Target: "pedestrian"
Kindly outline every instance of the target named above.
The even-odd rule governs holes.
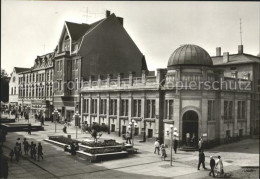
[[[195,133],[193,133],[191,140],[191,142],[193,146],[194,147],[195,147],[195,143],[196,139]]]
[[[33,158],[33,148],[34,144],[35,143],[31,142],[30,147],[30,154],[32,160]]]
[[[40,156],[43,160],[43,149],[41,144],[39,141],[38,146],[38,161],[40,160]]]
[[[186,133],[186,145],[189,146],[190,144],[190,133]]]
[[[130,133],[128,131],[126,134],[126,142],[127,144],[129,140],[129,144],[131,144]]]
[[[33,159],[36,160],[36,156],[37,152],[36,144],[33,144],[32,152],[33,154]]]
[[[20,154],[19,148],[19,145],[17,141],[16,144],[14,148],[15,161],[16,160],[18,163]]]
[[[24,142],[23,143],[24,147],[24,151],[25,155],[28,155],[29,148],[29,144],[27,140],[25,139],[27,138],[24,138]]]
[[[67,133],[67,123],[65,123],[63,128],[63,132],[66,133]]]
[[[76,152],[74,143],[72,142],[70,145],[71,152],[70,150],[71,154],[72,155],[76,155]]]
[[[215,165],[217,169],[217,177],[222,177],[224,175],[223,164],[222,160],[220,156],[218,156],[218,158],[216,162],[216,165]]]
[[[41,126],[45,125],[44,124],[44,118],[42,114],[41,119]]]
[[[10,160],[13,161],[14,152],[13,148],[10,152],[9,157],[10,155]]]
[[[31,135],[31,124],[32,123],[28,124],[28,134]]]
[[[213,174],[213,178],[215,178],[214,170],[215,166],[215,161],[211,155],[210,157],[210,164],[211,172],[210,170],[209,175],[210,177],[212,173]]]
[[[204,139],[200,138],[198,144],[199,152],[205,149],[204,148],[203,140]]]
[[[200,153],[199,151],[199,157],[198,170],[200,170],[200,166],[202,163],[203,168],[206,169],[205,164],[205,155],[203,151],[203,149]]]
[[[20,155],[22,155],[22,146],[20,138],[17,138],[18,147]]]
[[[154,153],[155,155],[157,150],[158,151],[158,155],[160,155],[160,144],[157,138],[154,144],[155,150],[154,149]]]
[[[21,118],[22,120],[23,115],[23,111],[22,110],[20,114]]]
[[[175,146],[173,146],[175,154],[177,153],[178,141],[177,139],[174,139],[173,145]]]
[[[167,156],[165,148],[165,145],[163,143],[161,146],[161,159],[165,160],[165,159]]]

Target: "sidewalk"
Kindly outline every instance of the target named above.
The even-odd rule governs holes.
[[[34,167],[35,171],[39,171],[43,177],[46,173],[46,176],[57,178],[105,178],[208,178],[208,171],[203,171],[202,166],[200,171],[197,170],[198,156],[198,152],[190,152],[178,151],[178,153],[173,155],[173,167],[170,166],[170,152],[168,147],[167,152],[168,156],[165,161],[162,161],[159,155],[153,153],[154,149],[153,145],[149,143],[139,143],[135,140],[135,147],[139,149],[139,153],[127,158],[92,164],[82,159],[64,152],[62,148],[53,145],[43,141],[45,139],[52,135],[71,135],[74,139],[76,135],[75,127],[68,127],[68,134],[64,134],[62,131],[63,125],[57,123],[57,134],[54,130],[54,123],[46,122],[44,126],[45,131],[32,132],[32,135],[29,135],[25,132],[8,133],[7,138],[7,142],[5,142],[5,153],[9,153],[9,149],[13,147],[18,137],[22,139],[26,137],[28,141],[42,142],[44,154],[44,160],[39,162],[28,159],[22,159],[18,164],[14,163],[10,164],[10,170],[13,168],[24,175],[34,175],[31,173],[38,173],[33,170],[28,171],[26,166],[29,168]],[[254,154],[240,153],[226,152],[206,151],[206,167],[209,168],[209,157],[210,155],[214,156],[221,155],[223,160],[225,172],[235,171],[244,165],[250,165],[252,166],[259,165],[259,154]],[[104,139],[116,139],[119,143],[124,140],[120,137],[104,133],[101,138]],[[81,134],[81,130],[78,130],[78,140],[91,139],[90,134]],[[11,173],[12,178],[17,178],[15,173]],[[30,120],[34,124],[40,122],[35,122],[35,120]],[[19,122],[17,123],[24,122],[24,120]]]

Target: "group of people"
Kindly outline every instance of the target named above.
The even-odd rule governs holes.
[[[38,157],[38,161],[41,159],[39,158],[43,159],[43,148],[40,141],[38,144],[38,146],[36,146],[37,144],[33,142],[29,143],[25,137],[24,140],[21,144],[21,142],[20,138],[18,138],[16,143],[14,149],[11,150],[9,156],[10,154],[10,160],[13,161],[13,157],[15,157],[15,159],[18,163],[20,157],[22,154],[22,145],[23,143],[24,155],[27,156],[28,156],[30,152],[30,156],[32,160],[33,158],[35,161]]]
[[[161,144],[160,146],[160,143],[158,139],[157,138],[154,144],[154,154],[158,153],[156,154],[160,155],[160,150],[161,152],[161,156],[164,161],[167,156],[166,151],[166,149],[165,151],[166,146],[165,144]],[[173,148],[176,155],[177,152],[178,142],[175,138],[173,142]]]
[[[210,156],[210,169],[209,176],[211,176],[213,174],[214,179],[217,175],[217,177],[222,177],[224,173],[223,167],[223,163],[221,158],[220,156],[216,157],[218,158],[216,162],[213,157],[214,156]],[[200,166],[202,163],[203,168],[206,169],[208,169],[205,166],[205,155],[203,150],[202,149],[199,153],[199,157],[198,170],[200,170]],[[214,171],[216,168],[217,174],[216,176]]]

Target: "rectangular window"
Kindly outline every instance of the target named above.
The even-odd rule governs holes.
[[[92,99],[91,102],[91,113],[93,114],[97,114],[97,99]]]
[[[109,107],[110,111],[110,115],[117,115],[117,100],[115,99],[111,99],[110,102],[110,109]]]
[[[134,107],[133,116],[136,117],[141,117],[141,100],[134,100]]]
[[[209,100],[208,103],[208,121],[216,120],[215,119],[215,101],[213,100]]]
[[[173,111],[174,111],[173,107],[174,101],[172,100],[166,100],[165,103],[166,101],[165,106],[165,119],[172,120],[173,120]]]
[[[105,99],[101,99],[100,102],[100,114],[106,114],[107,102],[107,100]]]
[[[147,107],[147,113],[146,118],[155,118],[155,100],[147,100],[147,104],[146,109]]]
[[[139,128],[137,126],[134,131],[134,135],[136,136],[139,135]]]
[[[152,138],[153,136],[153,129],[148,129],[148,138]]]
[[[233,118],[233,101],[224,101],[224,119],[227,120],[232,120]]]
[[[239,137],[243,137],[243,129],[239,129]]]
[[[111,127],[111,132],[115,132],[115,124],[112,124]]]
[[[246,101],[238,101],[237,112],[237,118],[240,119],[245,119],[246,117]]]
[[[83,109],[83,113],[86,113],[86,104],[87,102],[86,101],[88,100],[84,99],[83,100],[83,107],[82,105]]]
[[[128,100],[127,99],[125,100],[121,100],[121,116],[128,116]]]

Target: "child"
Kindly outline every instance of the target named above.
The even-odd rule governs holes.
[[[161,157],[164,161],[166,157],[167,156],[165,148],[165,145],[163,143],[161,146]]]
[[[10,160],[13,161],[14,151],[15,150],[11,150],[9,156],[10,154]]]

